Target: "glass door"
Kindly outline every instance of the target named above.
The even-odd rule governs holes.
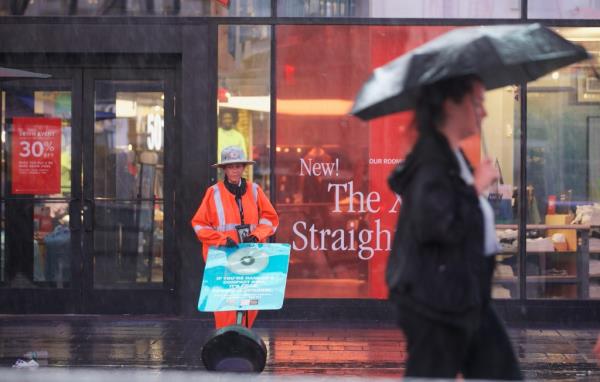
[[[52,70],[41,68],[43,72],[51,75],[50,79],[4,79],[0,84],[2,165],[0,195],[0,288],[5,289],[9,300],[7,308],[26,313],[32,309],[38,312],[76,312],[80,303],[81,273],[76,271],[81,268],[81,191],[80,176],[81,172],[80,149],[81,144],[80,125],[80,111],[82,74],[80,70]]]
[[[147,313],[167,313],[173,309],[174,303],[173,257],[165,243],[173,243],[170,224],[165,224],[172,215],[172,205],[168,195],[173,195],[169,169],[173,142],[173,73],[166,70],[139,71],[91,70],[84,73],[84,140],[83,179],[84,272],[86,276],[86,296],[83,307],[86,312]]]

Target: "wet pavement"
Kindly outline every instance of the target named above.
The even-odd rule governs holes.
[[[212,321],[165,317],[109,316],[11,316],[0,316],[0,366],[10,366],[27,351],[48,351],[48,360],[40,360],[41,367],[100,368],[141,368],[153,370],[200,371],[204,369],[200,355],[203,342],[212,329]],[[284,376],[327,376],[386,377],[397,378],[402,376],[406,354],[404,337],[390,322],[349,322],[342,325],[313,321],[258,321],[255,328],[270,349],[265,374]],[[528,328],[510,328],[509,332],[527,379],[538,380],[600,380],[600,371],[592,352],[599,328],[575,329],[552,327]]]

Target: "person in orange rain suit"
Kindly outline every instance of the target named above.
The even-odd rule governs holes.
[[[246,160],[244,152],[239,146],[230,146],[224,148],[221,153],[221,161],[213,166],[223,168],[225,175],[225,179],[208,188],[202,201],[191,222],[197,236],[203,246],[203,258],[206,263],[209,246],[216,246],[237,247],[238,242],[265,242],[267,238],[275,233],[279,222],[278,216],[274,208],[260,186],[255,183],[248,183],[242,175],[246,165],[254,164],[254,161]],[[236,324],[236,312],[232,311],[214,312],[216,328]],[[248,311],[244,313],[243,322],[247,327],[251,327],[256,319],[257,311]]]

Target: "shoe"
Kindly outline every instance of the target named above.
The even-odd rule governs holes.
[[[18,359],[12,367],[15,368],[35,368],[39,366],[38,362],[34,361],[36,360],[31,360],[27,361],[20,359]]]

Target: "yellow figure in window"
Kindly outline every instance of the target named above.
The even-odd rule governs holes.
[[[220,154],[225,147],[234,146],[241,147],[246,158],[248,156],[246,140],[242,133],[237,130],[236,126],[238,118],[236,111],[229,109],[221,109],[219,116],[218,141],[218,152]]]

